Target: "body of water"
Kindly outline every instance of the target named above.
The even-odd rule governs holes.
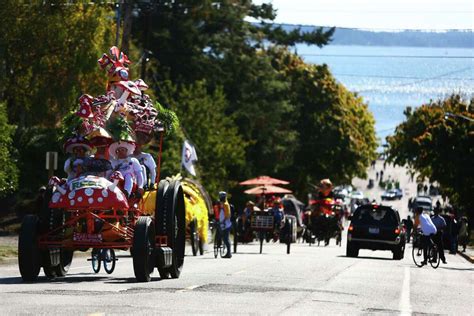
[[[474,97],[474,49],[450,48],[390,47],[358,46],[346,46],[328,45],[321,49],[314,46],[298,45],[297,51],[308,63],[327,64],[336,78],[350,90],[359,93],[368,104],[375,117],[377,135],[383,145],[386,136],[394,132],[395,127],[405,119],[403,112],[407,106],[417,107],[432,100],[443,98],[453,93],[461,93],[467,98]]]

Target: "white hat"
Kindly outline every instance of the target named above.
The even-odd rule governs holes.
[[[109,147],[109,154],[111,158],[117,159],[116,149],[123,147],[127,149],[129,155],[133,154],[133,153],[135,150],[136,146],[134,142],[124,141],[113,142]]]

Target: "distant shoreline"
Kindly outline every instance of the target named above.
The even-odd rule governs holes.
[[[329,45],[364,46],[404,47],[419,47],[442,48],[474,48],[474,35],[473,30],[466,29],[462,30],[446,30],[442,31],[436,30],[374,30],[350,28],[336,28],[333,38]],[[290,24],[273,24],[276,26],[280,26],[287,31],[291,31],[300,26],[302,32],[309,32],[321,26],[298,25]],[[323,26],[324,29],[329,29],[330,27]]]

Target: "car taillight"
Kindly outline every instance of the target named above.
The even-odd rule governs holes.
[[[399,234],[400,233],[400,229],[398,228],[396,228],[394,232],[396,233],[394,234]]]
[[[353,231],[353,227],[351,224],[348,229],[349,232],[352,232]]]

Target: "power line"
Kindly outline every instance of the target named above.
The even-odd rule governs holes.
[[[337,73],[333,73],[334,76],[345,77],[357,77],[372,78],[376,78],[397,79],[411,79],[418,80],[429,79],[427,78],[422,77],[402,76],[395,76],[375,75],[357,74]],[[452,80],[467,80],[471,81],[474,80],[474,78],[466,78],[454,77],[452,78],[447,78],[445,79]]]
[[[298,55],[303,56],[326,57],[340,57],[349,58],[347,57],[354,58],[404,58],[425,59],[474,59],[474,55],[470,56],[448,56],[426,55],[362,55],[340,54],[325,54],[305,53],[298,53]]]
[[[400,84],[393,85],[393,84],[382,85],[379,87],[400,87],[409,86],[423,82],[428,81],[429,81],[441,78],[454,74],[459,73],[461,73],[472,68],[473,67],[466,67],[464,68],[463,68],[452,71],[435,76],[428,78],[424,78],[416,81]],[[377,91],[380,89],[361,89],[363,90],[358,90],[358,92],[370,92]]]

